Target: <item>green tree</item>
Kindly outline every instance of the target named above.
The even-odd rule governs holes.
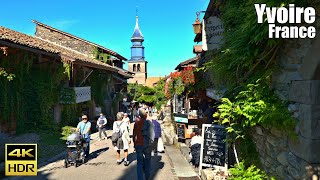
[[[145,86],[137,84],[129,84],[128,87],[129,100],[135,100],[139,102],[148,103],[155,105],[158,109],[159,109],[161,105],[165,103],[166,100],[164,92],[164,88],[165,82],[164,80],[160,80],[155,87],[152,88]]]

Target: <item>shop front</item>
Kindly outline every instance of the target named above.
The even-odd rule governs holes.
[[[173,114],[175,123],[176,123],[177,129],[178,138],[182,140],[190,139],[192,137],[192,133],[197,129],[201,129],[203,124],[207,123],[207,118],[205,114],[206,110],[209,108],[209,104],[213,101],[211,99],[206,96],[205,95],[205,91],[202,91],[194,94],[190,94],[187,96],[175,96],[174,99],[173,104],[174,104],[173,108],[174,112]]]

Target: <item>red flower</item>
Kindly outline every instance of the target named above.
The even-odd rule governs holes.
[[[192,66],[189,66],[185,67],[181,73],[181,77],[183,82],[186,84],[193,84],[195,83],[195,79],[193,71],[194,68]]]

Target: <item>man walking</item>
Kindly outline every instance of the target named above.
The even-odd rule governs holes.
[[[87,115],[83,115],[82,117],[82,121],[78,123],[76,130],[78,133],[79,131],[81,135],[84,140],[85,144],[86,144],[85,147],[85,154],[87,159],[89,157],[90,147],[90,136],[91,124],[88,120]]]
[[[99,141],[103,140],[104,139],[106,138],[104,138],[102,139],[102,131],[105,137],[107,137],[107,135],[105,131],[106,123],[107,125],[107,120],[103,114],[101,112],[99,119],[98,117],[97,123],[99,134]]]
[[[150,177],[151,161],[151,157],[152,145],[154,138],[154,131],[152,122],[148,120],[146,120],[147,116],[147,111],[141,108],[139,111],[139,116],[140,116],[137,120],[134,125],[133,136],[134,145],[137,155],[137,170],[138,180],[143,180],[143,171],[145,174],[145,179],[149,179]]]

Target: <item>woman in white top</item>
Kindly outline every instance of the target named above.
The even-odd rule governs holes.
[[[195,134],[191,139],[190,147],[195,144],[201,144],[203,139],[201,135],[199,134],[201,134],[200,130],[195,130],[194,134],[195,132]]]
[[[127,166],[129,165],[129,162],[127,161],[129,145],[131,143],[129,135],[128,126],[128,124],[127,123],[123,121],[123,114],[122,112],[118,112],[117,115],[117,122],[116,120],[113,124],[113,133],[119,133],[120,131],[120,137],[117,143],[114,147],[116,151],[117,164],[121,164],[122,161],[120,159],[120,151],[123,150],[124,150],[124,165]]]

